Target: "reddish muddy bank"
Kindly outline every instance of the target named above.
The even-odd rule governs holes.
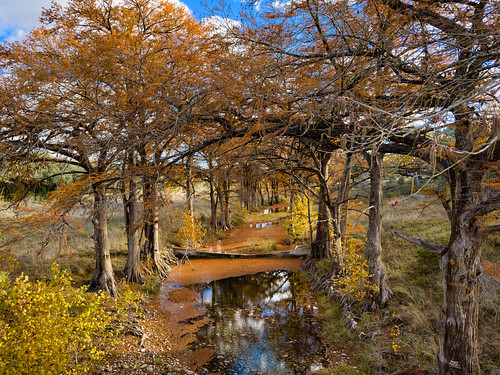
[[[206,309],[200,307],[199,293],[194,290],[190,286],[211,281],[252,274],[277,269],[297,272],[302,262],[302,259],[194,259],[190,261],[193,267],[188,263],[177,266],[172,270],[168,279],[163,282],[158,296],[150,305],[154,310],[162,312],[163,316],[162,327],[167,335],[170,349],[170,354],[180,362],[181,367],[193,370],[207,362],[214,355],[215,351],[208,348],[194,350],[187,350],[190,344],[196,341],[196,332],[211,321],[206,316]]]
[[[193,288],[193,284],[201,284],[232,277],[257,274],[265,271],[280,270],[297,272],[303,260],[296,258],[286,258],[274,259],[265,258],[261,259],[190,259],[173,268],[168,278],[162,282],[159,293],[147,303],[144,326],[145,336],[138,349],[134,349],[134,338],[127,338],[121,348],[117,348],[110,365],[105,373],[126,373],[133,369],[134,373],[163,374],[161,373],[185,374],[187,369],[193,371],[214,357],[215,350],[207,347],[196,349],[188,349],[197,341],[196,333],[204,326],[210,323],[206,308],[200,304],[200,294]],[[292,246],[286,245],[286,235],[282,217],[276,212],[286,210],[287,202],[268,208],[264,213],[252,215],[248,222],[225,233],[225,238],[198,250],[216,252],[243,253],[274,252],[289,250]],[[262,250],[262,243],[274,243],[273,249]]]
[[[287,210],[289,203],[285,202],[265,208],[260,215],[251,215],[247,222],[230,230],[223,233],[224,238],[198,250],[202,251],[217,252],[238,253],[251,254],[266,251],[285,251],[294,247],[286,244],[286,231],[283,224],[283,215],[274,215],[272,214],[283,213]]]

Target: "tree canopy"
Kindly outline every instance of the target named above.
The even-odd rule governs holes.
[[[198,177],[209,183],[213,229],[229,228],[230,196],[236,169],[240,176],[240,199],[247,208],[256,203],[256,193],[265,188],[273,197],[281,185],[298,184],[318,201],[316,237],[311,244],[313,258],[335,258],[338,272],[342,267],[353,159],[362,156],[370,178],[369,223],[365,253],[372,283],[370,308],[386,305],[392,294],[385,280],[380,247],[382,166],[384,155],[401,155],[420,160],[445,180],[448,188],[437,194],[451,222],[451,234],[446,247],[399,232],[405,238],[440,254],[444,300],[438,360],[440,374],[452,374],[449,361],[457,361],[467,374],[479,374],[477,340],[482,238],[499,230],[491,221],[497,218],[500,206],[499,174],[500,100],[500,4],[493,0],[457,1],[383,0],[262,2],[260,11],[244,13],[239,21],[198,22],[184,7],[162,0],[71,0],[66,7],[55,4],[42,12],[42,27],[33,30],[23,41],[0,45],[0,151],[4,176],[26,182],[27,191],[38,183],[31,170],[47,163],[67,166],[62,172],[78,176],[58,190],[56,203],[68,210],[83,195],[92,195],[96,266],[90,289],[117,293],[110,258],[107,228],[109,197],[119,190],[124,202],[129,256],[125,272],[130,281],[141,280],[138,231],[142,228],[147,241],[143,251],[151,256],[161,276],[168,270],[158,257],[158,218],[161,184],[168,179],[186,187],[188,201],[194,193],[192,179]],[[333,184],[332,159],[340,166]],[[138,211],[140,196],[144,205]]]

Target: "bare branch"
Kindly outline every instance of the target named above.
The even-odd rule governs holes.
[[[393,233],[393,234],[405,240],[415,244],[419,246],[432,251],[440,255],[441,255],[445,252],[446,248],[446,247],[431,242],[417,237],[398,230],[395,230],[390,232]]]

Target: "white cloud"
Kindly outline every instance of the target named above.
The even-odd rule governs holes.
[[[181,8],[182,8],[190,14],[192,14],[192,12],[191,10],[186,4],[179,0],[169,0],[169,2],[176,5]]]
[[[42,12],[42,8],[50,8],[52,0],[0,0],[0,43],[2,40],[13,41],[22,39],[35,27],[40,26],[39,20]],[[182,8],[191,14],[189,7],[180,0],[168,0],[172,3]],[[56,2],[63,6],[67,5],[68,0],[57,0]]]
[[[51,0],[0,0],[0,41],[2,39],[11,41],[21,39],[33,28],[40,25],[39,20],[43,7],[49,8],[51,4]],[[63,5],[67,4],[67,0],[59,0],[58,2]]]
[[[29,29],[39,24],[39,18],[41,14],[42,7],[49,8],[51,4],[51,0],[24,0],[22,1],[0,1],[0,18],[4,23],[24,29]],[[68,1],[59,1],[59,3],[64,5]]]
[[[202,19],[202,23],[205,25],[209,25],[216,34],[229,35],[231,31],[235,28],[241,27],[241,23],[236,20],[228,18],[224,18],[217,16],[213,16]]]

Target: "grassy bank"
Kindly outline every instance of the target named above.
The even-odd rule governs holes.
[[[440,244],[446,244],[450,233],[449,222],[440,206],[435,204],[427,206],[420,196],[401,201],[397,207],[385,207],[384,211],[383,252],[387,281],[394,294],[389,304],[386,308],[371,312],[365,311],[361,304],[354,305],[352,310],[357,324],[354,329],[347,329],[340,304],[333,299],[323,296],[319,298],[324,312],[324,323],[325,335],[331,347],[336,347],[348,354],[347,358],[338,361],[338,365],[324,373],[331,374],[392,374],[398,371],[405,374],[435,374],[438,337],[433,327],[435,323],[439,321],[443,295],[440,276],[438,255],[401,239],[391,234],[391,230],[398,229]],[[499,305],[498,289],[484,291],[486,297],[482,299],[480,317],[480,360],[483,374],[499,375],[500,352]],[[483,263],[493,260],[498,256],[498,243],[488,241],[483,252]],[[494,284],[489,288],[495,288]]]

